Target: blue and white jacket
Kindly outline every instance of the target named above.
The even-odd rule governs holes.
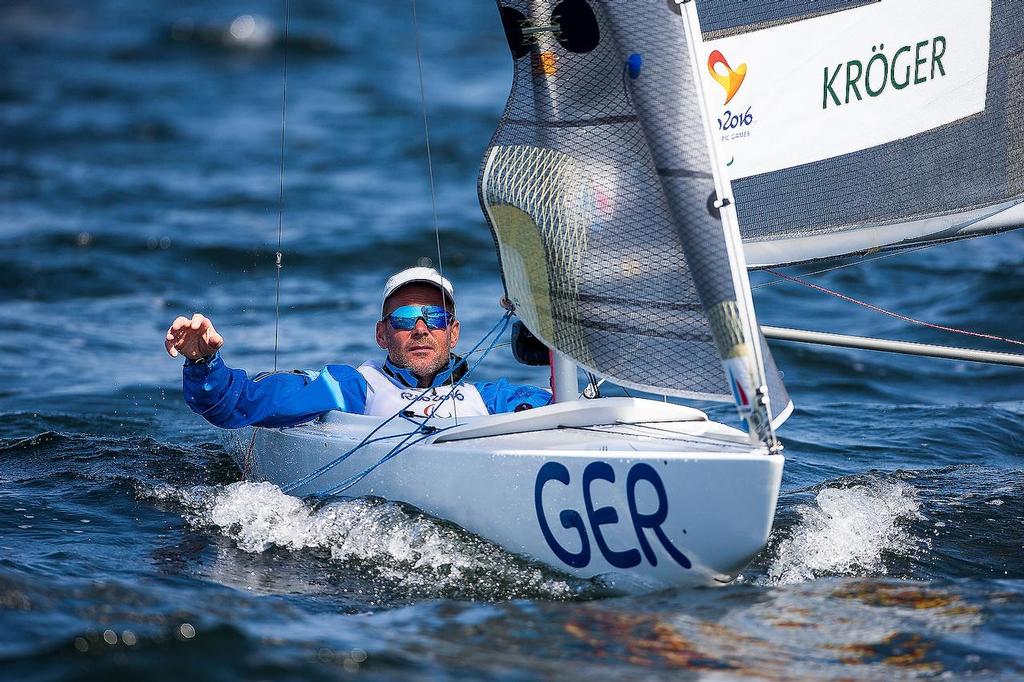
[[[215,426],[226,428],[238,428],[246,426],[283,427],[308,422],[332,410],[361,414],[373,413],[387,416],[403,408],[394,409],[385,415],[380,410],[408,399],[418,407],[414,412],[429,414],[437,404],[454,405],[455,414],[462,416],[481,414],[480,405],[490,414],[518,411],[549,404],[551,393],[535,386],[510,384],[505,378],[495,382],[466,383],[456,389],[455,394],[443,400],[437,397],[452,391],[450,379],[464,369],[464,364],[456,358],[436,376],[431,387],[417,389],[417,380],[407,369],[395,366],[388,359],[382,364],[369,362],[357,369],[347,365],[328,365],[321,371],[294,370],[290,372],[264,373],[250,379],[245,371],[228,367],[218,353],[206,362],[186,362],[183,368],[183,390],[185,399],[190,408]],[[439,410],[436,416],[449,416]],[[393,391],[394,396],[380,396]]]

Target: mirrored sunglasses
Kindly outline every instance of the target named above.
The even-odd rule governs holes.
[[[445,329],[455,320],[454,315],[441,306],[432,305],[422,306],[408,305],[397,308],[386,317],[392,329],[406,331],[414,329],[418,320],[423,319],[428,329],[435,330]]]

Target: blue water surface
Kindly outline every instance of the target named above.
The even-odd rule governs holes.
[[[268,0],[218,2],[15,0],[0,5],[0,263],[0,670],[13,679],[333,679],[353,674],[384,679],[794,677],[872,679],[942,676],[1024,678],[1024,376],[1021,369],[778,343],[772,349],[798,408],[783,430],[787,461],[775,528],[768,546],[737,582],[722,588],[620,596],[525,561],[457,528],[398,504],[362,499],[315,507],[265,484],[242,482],[217,433],[182,405],[179,364],[162,353],[163,334],[176,315],[202,311],[217,322],[230,364],[258,371],[274,365],[275,252],[278,240],[283,32],[282,6]],[[384,277],[398,269],[438,256],[428,179],[412,18],[409,4],[308,1],[290,3],[279,366],[304,368],[377,356],[372,330]],[[458,287],[464,334],[475,341],[500,315],[501,288],[494,248],[476,199],[476,171],[510,88],[511,65],[495,6],[487,1],[418,1],[442,266]],[[1013,231],[807,276],[816,283],[918,318],[1015,339],[1024,338],[1024,236]],[[1013,351],[1012,347],[909,324],[760,273],[754,296],[762,323]],[[504,345],[491,355],[481,377],[544,384],[547,372],[517,365]],[[734,423],[732,408],[711,406],[711,416]]]

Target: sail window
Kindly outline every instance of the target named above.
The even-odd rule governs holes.
[[[516,60],[529,54],[532,41],[528,41],[524,35],[523,28],[527,21],[526,15],[513,8],[502,5],[500,9],[502,23],[511,52]]]
[[[600,42],[600,33],[597,18],[586,0],[564,0],[556,5],[552,13],[552,23],[558,25],[560,30],[556,35],[558,42],[566,49],[574,53],[586,53],[595,49]]]

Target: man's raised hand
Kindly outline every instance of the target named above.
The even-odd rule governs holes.
[[[200,313],[195,313],[191,319],[181,316],[175,319],[169,329],[165,338],[165,348],[170,357],[176,357],[181,354],[191,361],[211,356],[224,345],[223,337],[216,331],[211,321]]]

